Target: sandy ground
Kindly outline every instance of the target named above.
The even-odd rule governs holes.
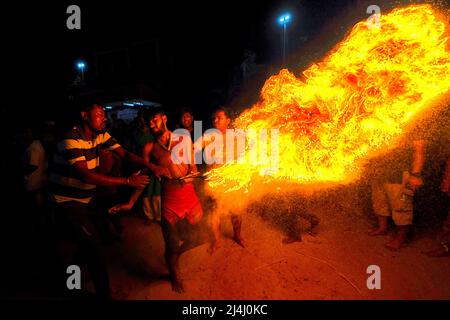
[[[124,214],[121,220],[124,227],[121,243],[105,247],[114,299],[121,299],[450,299],[450,258],[429,258],[420,252],[433,248],[433,237],[438,230],[425,227],[416,229],[409,245],[396,253],[384,248],[384,244],[389,241],[392,234],[379,237],[370,237],[367,233],[371,228],[374,220],[367,205],[367,193],[361,189],[343,188],[337,191],[321,193],[307,200],[304,209],[317,215],[321,220],[318,235],[314,237],[304,233],[302,242],[285,245],[281,242],[285,235],[281,216],[296,212],[295,207],[290,206],[292,199],[281,197],[266,198],[264,210],[250,212],[243,215],[242,233],[248,244],[244,250],[230,239],[232,230],[229,218],[222,219],[224,239],[220,250],[211,255],[207,251],[208,245],[204,244],[183,254],[180,259],[181,272],[185,281],[185,293],[179,294],[172,291],[168,278],[168,272],[163,256],[164,246],[160,225],[146,223],[137,213]],[[45,254],[46,243],[40,243],[36,237],[26,237],[16,231],[3,244],[16,243],[13,257],[7,261],[15,267],[7,272],[12,276],[4,278],[4,285],[0,289],[11,287],[15,290],[14,299],[62,299],[50,286],[48,279],[53,273],[49,267],[51,256]],[[381,269],[381,290],[368,290],[366,283],[369,276],[366,271],[369,265],[378,265]],[[82,287],[92,292],[93,288],[84,266]],[[266,213],[263,219],[260,211]]]
[[[370,238],[367,233],[372,223],[356,194],[348,190],[335,193],[325,201],[311,201],[308,205],[308,210],[315,213],[321,220],[319,234],[315,237],[305,234],[302,243],[282,244],[283,232],[274,221],[267,221],[255,214],[244,214],[243,219],[243,235],[249,244],[244,250],[230,239],[231,225],[228,219],[222,219],[224,239],[221,249],[212,255],[207,252],[208,245],[204,244],[185,253],[180,259],[180,265],[185,284],[186,293],[181,294],[173,292],[167,277],[168,273],[163,256],[164,245],[160,228],[157,224],[147,225],[136,215],[125,216],[122,221],[124,226],[123,241],[119,247],[109,249],[111,282],[115,298],[120,299],[450,299],[450,258],[429,258],[420,252],[432,248],[433,242],[431,235],[415,237],[409,245],[398,252],[389,251],[383,247],[393,234]],[[381,290],[368,290],[366,283],[368,276],[366,270],[369,265],[378,265],[381,269]]]

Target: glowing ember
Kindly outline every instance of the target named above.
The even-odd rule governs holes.
[[[310,66],[300,79],[286,69],[267,80],[261,92],[261,100],[251,108],[242,113],[234,123],[235,128],[279,128],[279,170],[275,172],[266,172],[266,165],[255,164],[246,157],[242,163],[231,163],[209,172],[209,186],[219,193],[237,190],[247,190],[252,184],[273,182],[309,184],[321,182],[346,182],[356,179],[363,159],[388,146],[402,134],[405,125],[416,115],[430,106],[432,101],[448,91],[450,87],[450,57],[446,34],[447,20],[429,5],[412,5],[381,16],[379,28],[369,28],[367,22],[363,21],[355,25],[348,36],[320,63]]]

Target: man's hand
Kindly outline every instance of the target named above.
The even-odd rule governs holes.
[[[411,176],[410,174],[408,181],[409,185],[412,187],[414,191],[420,188],[423,184],[423,179],[419,177]]]
[[[150,181],[148,176],[144,175],[138,175],[139,171],[137,174],[134,174],[127,178],[127,185],[138,188],[143,188],[147,185],[148,185]]]
[[[188,179],[183,179],[181,180],[183,184],[190,184],[194,183],[194,178],[186,178]]]
[[[113,214],[124,211],[128,211],[132,209],[133,205],[131,203],[127,203],[125,204],[119,204],[114,206],[108,210],[108,213]]]
[[[152,171],[155,176],[159,179],[161,179],[161,177],[165,177],[170,178],[170,176],[171,176],[169,171],[168,168],[167,168],[160,166],[153,166],[155,167],[151,168]]]
[[[194,178],[197,177],[202,177],[201,173],[200,173],[197,171],[191,171],[185,176],[178,179],[184,184],[193,183],[194,183]]]

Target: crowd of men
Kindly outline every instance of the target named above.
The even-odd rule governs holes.
[[[165,257],[173,290],[182,293],[184,288],[179,268],[179,258],[182,253],[207,241],[211,254],[221,247],[220,221],[222,216],[227,216],[233,226],[233,240],[243,248],[247,245],[241,234],[242,217],[240,212],[225,212],[219,199],[205,189],[201,179],[201,174],[221,164],[196,167],[193,152],[189,161],[180,163],[173,160],[173,149],[185,139],[191,139],[194,145],[193,111],[182,109],[174,122],[179,122],[173,127],[187,129],[188,135],[177,134],[170,130],[168,116],[162,108],[150,108],[139,113],[135,120],[128,125],[113,115],[109,122],[102,103],[96,100],[79,105],[79,121],[62,135],[58,136],[53,129],[54,123],[50,123],[37,140],[30,128],[22,128],[18,134],[23,157],[22,175],[25,194],[34,217],[40,219],[52,211],[52,225],[58,229],[56,243],[62,238],[77,244],[80,254],[87,266],[98,297],[108,299],[111,295],[107,264],[102,247],[106,238],[111,241],[120,240],[121,223],[114,218],[118,212],[128,211],[140,204],[147,224],[156,223],[160,225],[165,245]],[[387,233],[389,217],[396,225],[396,236],[386,246],[397,251],[406,243],[408,230],[413,222],[413,198],[415,193],[424,183],[422,173],[427,153],[426,139],[414,133],[410,145],[404,147],[412,152],[393,155],[389,166],[392,176],[385,175],[372,183],[372,198],[373,212],[378,216],[378,227],[369,234],[375,236]],[[218,108],[212,114],[212,124],[226,139],[226,130],[232,125],[232,117],[228,108]],[[450,223],[447,217],[436,249],[426,253],[432,256],[449,256]],[[449,196],[450,174],[448,158],[440,190]],[[283,243],[301,241],[300,232],[296,229]],[[311,223],[311,229],[315,229],[320,221],[313,214],[299,213],[307,216]],[[201,141],[201,149],[206,147],[209,140],[204,137]],[[222,155],[226,159],[226,149]]]

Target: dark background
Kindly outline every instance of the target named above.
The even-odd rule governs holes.
[[[192,107],[197,119],[208,120],[212,110],[221,105],[229,106],[238,112],[256,103],[261,88],[266,78],[282,69],[282,26],[276,21],[282,12],[291,12],[292,19],[287,28],[287,56],[286,67],[298,74],[313,62],[321,60],[334,45],[340,41],[355,23],[370,16],[365,11],[370,4],[378,4],[384,13],[395,7],[423,1],[393,0],[376,1],[362,0],[268,0],[161,1],[63,1],[14,2],[3,8],[2,30],[4,46],[1,50],[7,55],[3,61],[7,88],[5,95],[13,99],[1,103],[1,114],[4,119],[20,117],[24,122],[67,117],[71,99],[84,94],[97,95],[101,91],[105,102],[138,97],[128,89],[119,98],[109,93],[116,91],[118,86],[146,85],[150,92],[145,99],[158,102],[174,114],[181,107]],[[68,5],[77,4],[81,9],[81,30],[68,30],[66,25]],[[241,67],[248,49],[256,56],[251,75],[244,81]],[[84,59],[88,66],[85,72],[85,82],[82,86],[73,84],[77,76],[76,59]],[[436,2],[442,6],[449,5],[446,0]],[[7,120],[7,126],[17,123]]]
[[[4,61],[12,74],[12,83],[17,92],[12,104],[3,107],[14,114],[20,109],[26,108],[30,117],[50,117],[64,109],[67,101],[68,89],[76,77],[75,60],[81,58],[87,60],[88,68],[85,72],[86,85],[77,91],[86,91],[132,83],[143,83],[151,87],[158,101],[168,108],[187,106],[193,108],[200,118],[207,117],[211,109],[222,104],[235,104],[241,97],[248,96],[242,103],[247,107],[257,99],[260,88],[267,76],[277,72],[281,68],[282,26],[277,23],[278,16],[287,10],[292,14],[292,20],[288,27],[288,67],[295,69],[305,66],[322,55],[344,35],[349,24],[367,16],[364,1],[351,0],[329,1],[322,0],[310,1],[254,1],[217,0],[208,2],[188,1],[123,1],[119,2],[75,1],[17,3],[3,13],[10,18],[3,29],[10,44],[3,51],[12,56]],[[242,83],[240,66],[244,59],[244,50],[252,50],[256,55],[256,63],[259,67],[247,90],[242,90]],[[66,29],[67,7],[75,3],[81,7],[81,30],[70,30]],[[359,11],[350,18],[342,19],[342,15],[352,11]],[[339,27],[329,27],[338,20]],[[102,57],[95,63],[95,55]],[[128,50],[124,58],[123,48]],[[314,48],[307,52],[307,47]]]

